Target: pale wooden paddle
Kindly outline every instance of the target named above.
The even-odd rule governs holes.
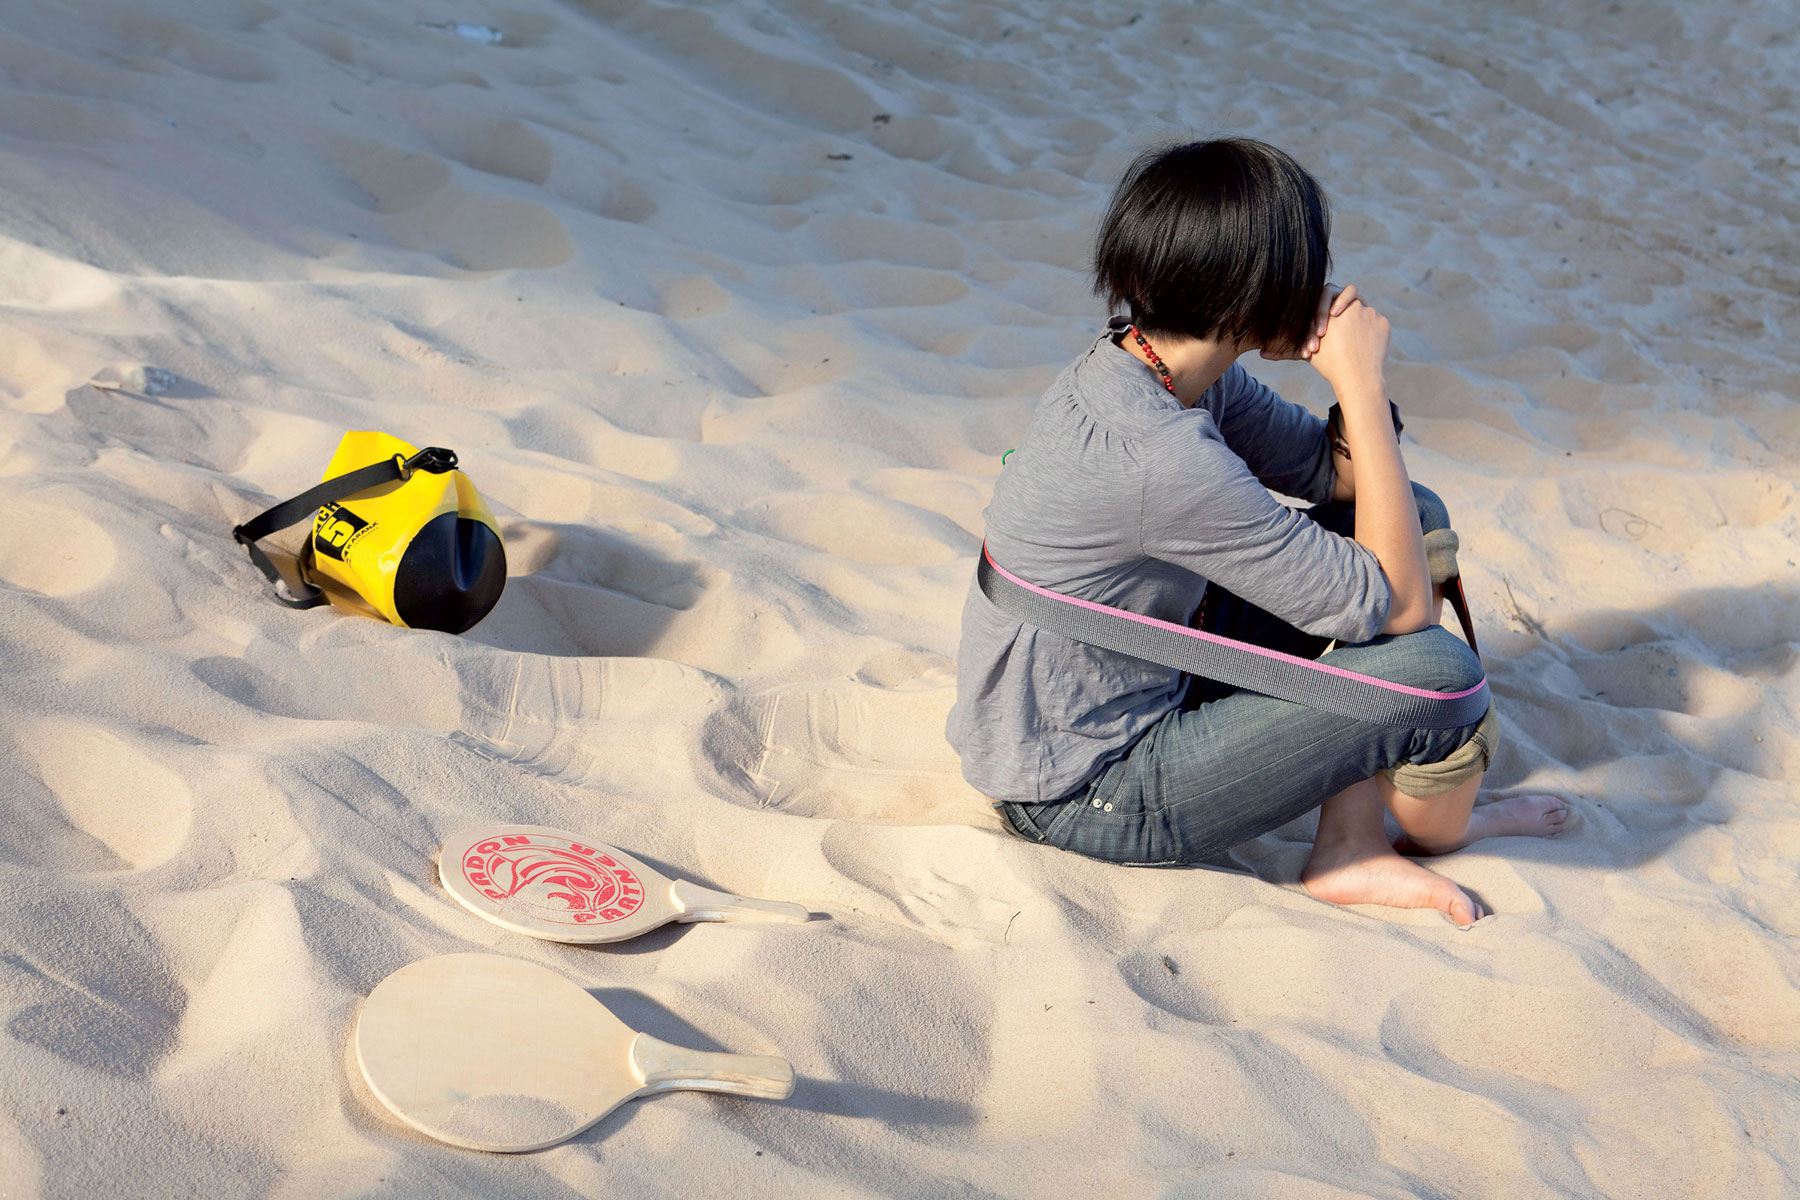
[[[491,825],[461,829],[448,838],[439,856],[439,878],[450,895],[471,911],[509,930],[544,939],[572,943],[601,943],[631,938],[670,922],[770,921],[805,922],[810,912],[799,904],[739,897],[682,880],[672,880],[615,848],[563,831],[530,825]]]
[[[701,1052],[675,1046],[630,1029],[584,989],[548,968],[510,957],[469,952],[426,959],[398,970],[376,987],[363,1006],[355,1032],[356,1058],[374,1096],[406,1123],[429,1136],[464,1148],[519,1153],[556,1145],[589,1127],[625,1101],[662,1091],[692,1089],[771,1099],[787,1099],[794,1087],[792,1067],[784,1058]]]

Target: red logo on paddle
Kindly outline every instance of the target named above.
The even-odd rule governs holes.
[[[581,925],[618,921],[634,913],[642,904],[644,889],[632,870],[600,851],[565,838],[536,835],[506,835],[482,841],[465,853],[461,865],[466,880],[484,895],[537,918],[562,924]]]

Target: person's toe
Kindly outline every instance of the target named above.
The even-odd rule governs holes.
[[[1466,929],[1474,924],[1485,915],[1480,906],[1459,888],[1452,886],[1446,911],[1450,917],[1458,926]]]

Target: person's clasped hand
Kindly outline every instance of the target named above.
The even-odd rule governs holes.
[[[1340,315],[1361,298],[1353,284],[1342,287],[1327,282],[1321,294],[1311,334],[1304,344],[1290,351],[1262,349],[1259,356],[1268,361],[1310,361],[1320,348],[1331,319]]]

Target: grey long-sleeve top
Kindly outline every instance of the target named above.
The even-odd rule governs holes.
[[[996,561],[1022,578],[1059,592],[1181,624],[1190,624],[1208,579],[1309,633],[1355,643],[1374,637],[1385,624],[1392,595],[1374,554],[1278,502],[1269,489],[1317,503],[1328,499],[1335,479],[1323,421],[1280,397],[1235,365],[1190,408],[1183,407],[1147,368],[1108,335],[1064,371],[1047,390],[1019,447],[1008,459],[985,514],[987,545]],[[1022,624],[1000,610],[972,585],[963,610],[956,700],[945,729],[970,784],[994,800],[1034,803],[1069,798],[1180,702],[1185,686],[1180,672]]]

